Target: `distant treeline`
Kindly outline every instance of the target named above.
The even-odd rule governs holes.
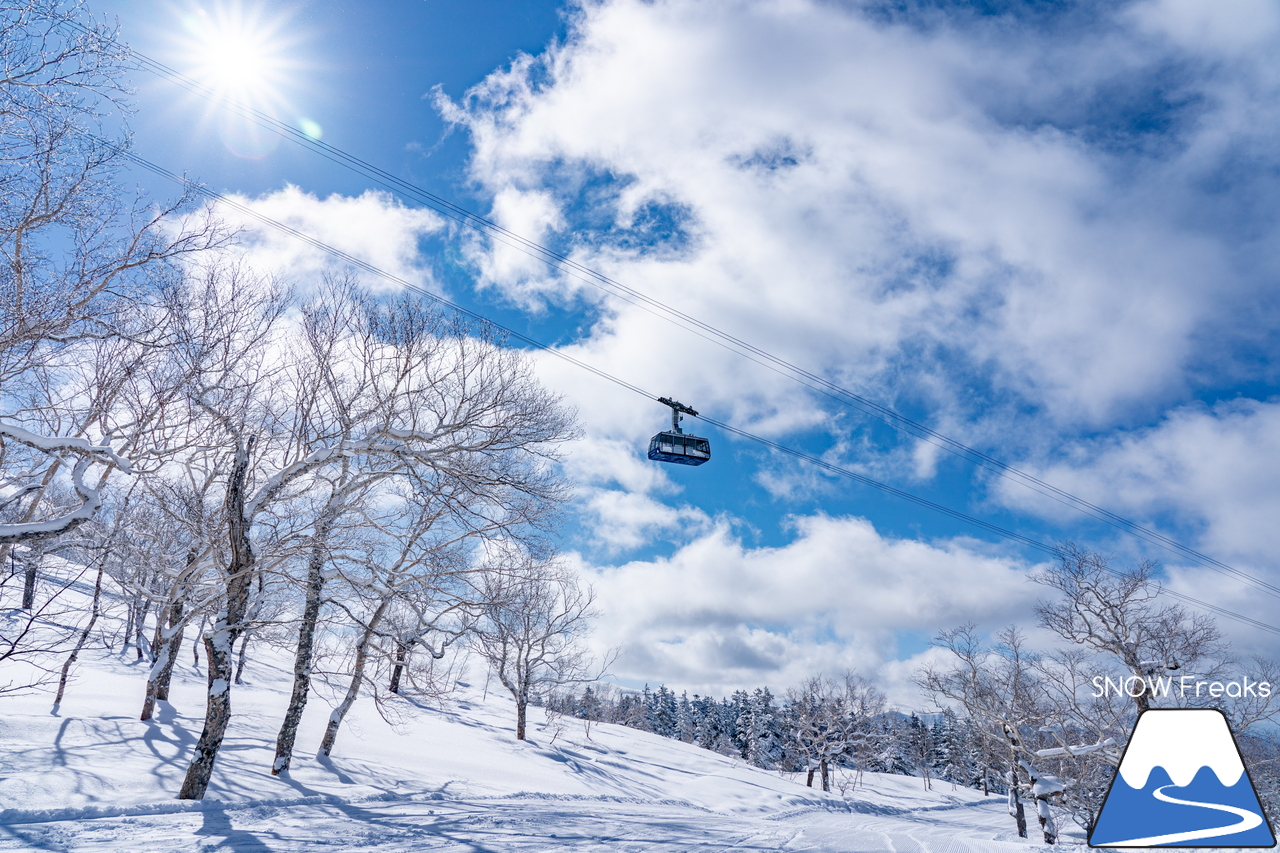
[[[729,699],[675,693],[665,686],[636,692],[619,690],[607,685],[590,685],[579,693],[561,692],[543,699],[553,729],[564,716],[590,722],[615,723],[693,744],[723,755],[736,757],[762,769],[806,774],[806,783],[845,792],[857,784],[861,772],[879,772],[920,777],[925,788],[937,781],[992,793],[1005,793],[1002,762],[987,750],[974,722],[948,711],[923,716],[886,711],[883,697],[856,676],[847,676],[842,682],[816,677],[779,700],[768,687],[736,691]]]

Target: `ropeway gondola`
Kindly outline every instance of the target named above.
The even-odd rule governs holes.
[[[651,440],[647,456],[650,460],[696,466],[709,461],[711,454],[710,443],[707,439],[683,433],[679,425],[682,418],[681,412],[697,417],[698,412],[665,396],[658,401],[672,408],[672,430],[658,433]]]

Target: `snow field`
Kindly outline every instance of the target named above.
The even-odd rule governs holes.
[[[514,704],[495,682],[486,691],[483,671],[443,705],[397,699],[390,725],[368,698],[360,699],[343,728],[332,760],[314,758],[330,708],[323,694],[312,696],[302,722],[292,772],[283,778],[269,776],[275,737],[287,700],[288,670],[284,656],[259,647],[242,684],[232,688],[233,717],[205,802],[174,799],[203,722],[204,676],[185,651],[176,671],[170,699],[150,722],[138,721],[147,666],[101,652],[85,653],[58,713],[52,713],[50,693],[0,698],[0,850],[156,853],[175,851],[523,851],[546,850],[604,851],[765,850],[954,853],[1023,850],[1044,845],[1018,838],[1001,798],[939,784],[930,793],[917,778],[871,774],[845,799],[687,744],[619,726],[593,723],[588,737],[580,721],[566,719],[554,740],[540,709],[532,709],[529,741],[514,739]],[[1083,844],[1083,834],[1068,832],[1060,850]]]

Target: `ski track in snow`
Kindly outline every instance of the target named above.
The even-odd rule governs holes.
[[[230,850],[240,853],[292,853],[296,851],[428,851],[432,853],[520,853],[557,850],[673,853],[677,851],[868,851],[891,853],[1002,853],[1037,846],[1021,840],[1003,841],[992,839],[992,826],[1007,816],[997,802],[974,810],[987,829],[952,822],[906,817],[880,817],[814,810],[780,819],[719,814],[667,803],[653,805],[602,801],[503,798],[496,800],[381,802],[227,807],[207,803],[201,810],[166,814],[0,825],[0,850],[83,851],[129,850],[135,853]]]

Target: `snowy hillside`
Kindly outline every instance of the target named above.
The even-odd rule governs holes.
[[[330,762],[310,758],[329,708],[315,697],[303,721],[299,753],[289,778],[274,778],[267,773],[288,684],[284,670],[259,660],[233,694],[234,717],[206,802],[174,799],[203,719],[203,675],[186,658],[177,674],[171,701],[152,722],[137,721],[144,675],[143,667],[101,654],[84,662],[56,715],[45,693],[0,699],[0,850],[117,851],[299,851],[306,850],[451,851],[598,850],[655,851],[705,849],[852,851],[1012,851],[1038,845],[1017,838],[1001,799],[941,784],[928,793],[917,778],[872,774],[846,799],[683,743],[619,726],[596,724],[587,733],[578,720],[568,720],[553,741],[540,710],[534,710],[529,742],[515,741],[510,696],[484,689],[483,674],[443,707],[402,701],[394,728],[368,700],[357,706]],[[1078,832],[1062,848],[1084,841]]]

